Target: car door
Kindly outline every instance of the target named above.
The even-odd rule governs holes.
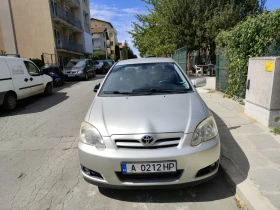
[[[20,99],[28,97],[30,94],[30,90],[29,86],[30,86],[28,78],[29,76],[22,60],[17,58],[6,58],[5,60],[8,66],[11,73],[14,89],[17,95],[17,99]]]
[[[88,59],[89,70],[88,70],[90,75],[93,76],[94,74],[94,66],[93,61],[89,60]]]
[[[44,91],[44,80],[43,76],[40,71],[36,65],[29,61],[25,60],[24,63],[28,74],[28,78],[27,78],[29,82],[30,86],[29,85],[30,91],[30,95],[33,95],[41,93]]]

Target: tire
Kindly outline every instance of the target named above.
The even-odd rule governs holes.
[[[45,88],[44,95],[48,96],[52,95],[52,85],[49,83],[48,83]]]
[[[4,99],[3,108],[6,110],[11,110],[15,109],[15,108],[17,104],[17,98],[15,94],[11,92],[7,93]]]
[[[84,80],[87,81],[88,79],[89,78],[87,73],[86,72]]]

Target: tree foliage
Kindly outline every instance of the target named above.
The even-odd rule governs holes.
[[[104,52],[97,51],[93,52],[93,53],[90,57],[94,60],[105,60],[106,58],[106,54]]]
[[[246,91],[246,83],[248,67],[249,58],[253,57],[268,56],[274,55],[276,49],[278,56],[280,52],[279,45],[280,47],[280,10],[276,10],[272,12],[267,11],[254,17],[250,17],[245,21],[239,23],[236,27],[229,31],[222,32],[218,35],[216,40],[219,48],[225,45],[226,49],[225,54],[229,62],[229,81],[228,79],[229,86],[226,91],[227,94],[231,96],[238,96],[244,98]]]
[[[148,14],[136,14],[137,22],[133,22],[133,28],[130,32],[134,41],[134,45],[139,49],[141,55],[148,54],[165,55],[172,54],[175,49],[186,46],[188,47],[189,51],[205,48],[209,45],[214,49],[215,39],[220,30],[226,30],[234,27],[237,23],[245,18],[249,15],[255,15],[264,9],[265,0],[196,0],[142,0],[149,6]]]
[[[128,41],[125,41],[123,46],[121,59],[124,60],[130,59],[137,58],[136,54],[135,56],[132,50],[129,46],[127,42]]]

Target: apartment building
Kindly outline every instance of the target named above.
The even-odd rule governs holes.
[[[46,63],[55,63],[61,65],[66,65],[71,58],[82,58],[93,52],[92,45],[92,41],[90,25],[90,9],[89,0],[19,0],[0,0],[1,7],[0,14],[0,23],[2,27],[2,35],[5,28],[5,33],[14,34],[14,38],[15,52],[26,58],[39,58],[43,57]],[[3,40],[6,52],[12,51],[12,46],[6,45],[9,40],[3,36]],[[2,2],[7,3],[6,13],[1,15],[2,6]],[[9,18],[11,19],[11,26],[7,31],[7,27]],[[12,35],[9,39],[12,40]]]
[[[116,54],[115,49],[115,45],[118,45],[117,35],[117,31],[114,29],[113,25],[109,22],[93,18],[91,18],[91,27],[92,29],[97,28],[101,28],[99,27],[106,28],[107,30],[107,32],[109,37],[109,41],[108,45],[109,45],[107,49],[107,53],[111,55],[115,55]]]
[[[94,51],[98,51],[102,52],[106,54],[106,49],[108,45],[109,37],[107,31],[107,29],[102,27],[91,28],[92,32],[92,41],[93,49]]]

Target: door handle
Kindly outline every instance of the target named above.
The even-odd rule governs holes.
[[[28,79],[26,78],[23,80],[26,82],[28,82]]]
[[[248,80],[247,81],[246,89],[249,90],[250,88],[250,79]]]
[[[31,76],[30,81],[33,81],[33,78]]]

